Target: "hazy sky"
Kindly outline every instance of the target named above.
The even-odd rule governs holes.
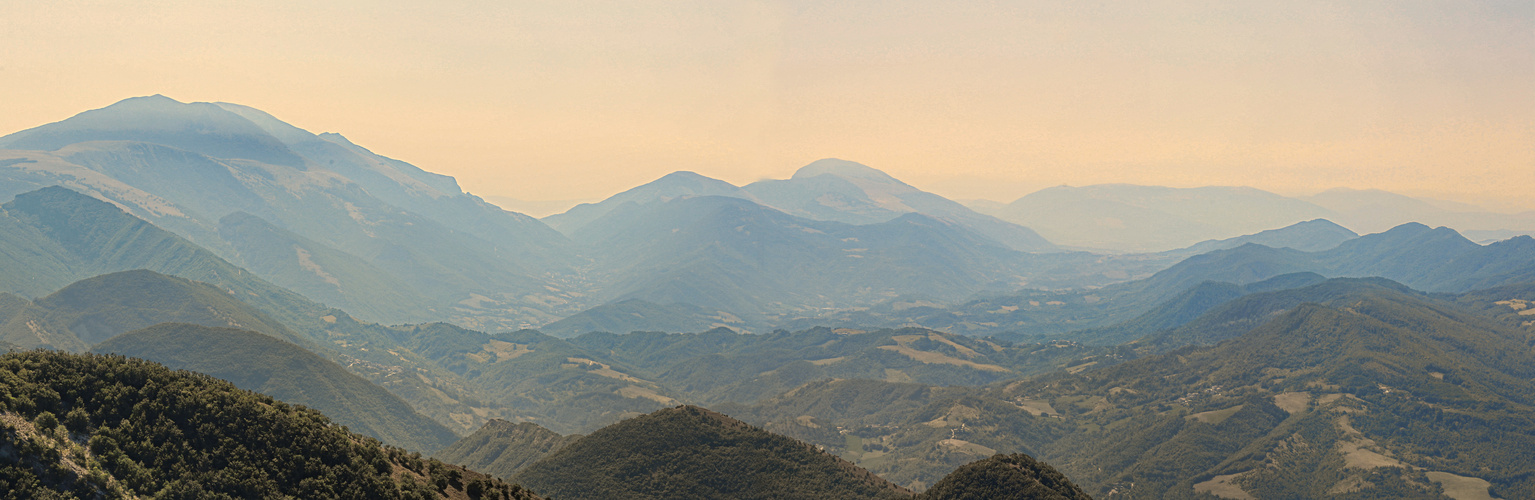
[[[182,101],[228,101],[257,107],[313,132],[334,131],[380,153],[454,176],[470,192],[535,200],[597,199],[676,170],[691,170],[737,183],[786,177],[802,164],[827,156],[860,161],[947,197],[1010,200],[1044,186],[1117,182],[1179,186],[1248,185],[1288,194],[1308,194],[1331,186],[1373,188],[1535,210],[1535,1],[1136,1],[1132,2],[804,1],[290,1],[154,0],[150,1],[0,0],[0,134],[29,128],[128,97],[160,93]]]

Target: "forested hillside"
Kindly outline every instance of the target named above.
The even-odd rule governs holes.
[[[155,363],[116,356],[34,351],[0,355],[0,474],[0,489],[13,498],[328,498],[395,499],[461,498],[530,499],[538,497],[518,486],[462,468],[427,459],[349,432],[314,410],[284,403],[205,375],[169,369]]]

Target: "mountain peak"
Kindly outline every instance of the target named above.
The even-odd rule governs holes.
[[[680,185],[722,187],[725,185],[735,186],[721,180],[716,179],[691,171],[682,170],[669,173],[650,183],[657,185]]]
[[[129,141],[159,144],[198,153],[217,158],[254,160],[270,164],[303,168],[304,160],[259,125],[239,114],[212,103],[183,103],[157,93],[151,96],[128,98],[103,108],[83,112],[64,120],[17,132],[0,138],[0,149],[21,149],[55,151],[72,144],[94,141]]]
[[[855,162],[833,158],[826,158],[811,163],[799,169],[792,175],[790,179],[802,179],[829,174],[851,179],[860,179],[899,183],[900,181],[880,170]]]

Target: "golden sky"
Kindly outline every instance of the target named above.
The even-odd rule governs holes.
[[[225,101],[253,106],[312,132],[338,132],[373,151],[456,177],[472,193],[535,200],[598,199],[677,170],[691,170],[739,184],[784,176],[823,156],[860,161],[946,197],[1008,201],[1045,186],[1117,182],[1176,186],[1247,185],[1287,194],[1307,194],[1331,187],[1373,188],[1479,203],[1501,210],[1535,208],[1535,1],[1506,1],[985,1],[479,1],[0,0],[0,134],[22,130],[129,97],[159,93],[183,101]]]

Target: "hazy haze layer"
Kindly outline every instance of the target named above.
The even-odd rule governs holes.
[[[764,177],[778,178],[814,159],[833,156],[861,161],[944,196],[1009,201],[1042,187],[1116,182],[1168,186],[1247,185],[1286,194],[1308,194],[1340,185],[1481,203],[1495,209],[1531,209],[1535,178],[1535,5],[1525,1],[1417,2],[1224,2],[1198,5],[1164,0],[1098,7],[1062,2],[527,2],[331,2],[321,5],[285,0],[252,4],[166,0],[131,4],[93,1],[6,2],[0,6],[0,88],[6,97],[0,133],[26,129],[130,96],[162,93],[183,101],[226,101],[255,106],[315,131],[337,130],[386,154],[456,177],[473,193],[533,200],[599,199],[675,170],[691,170],[742,185]]]

